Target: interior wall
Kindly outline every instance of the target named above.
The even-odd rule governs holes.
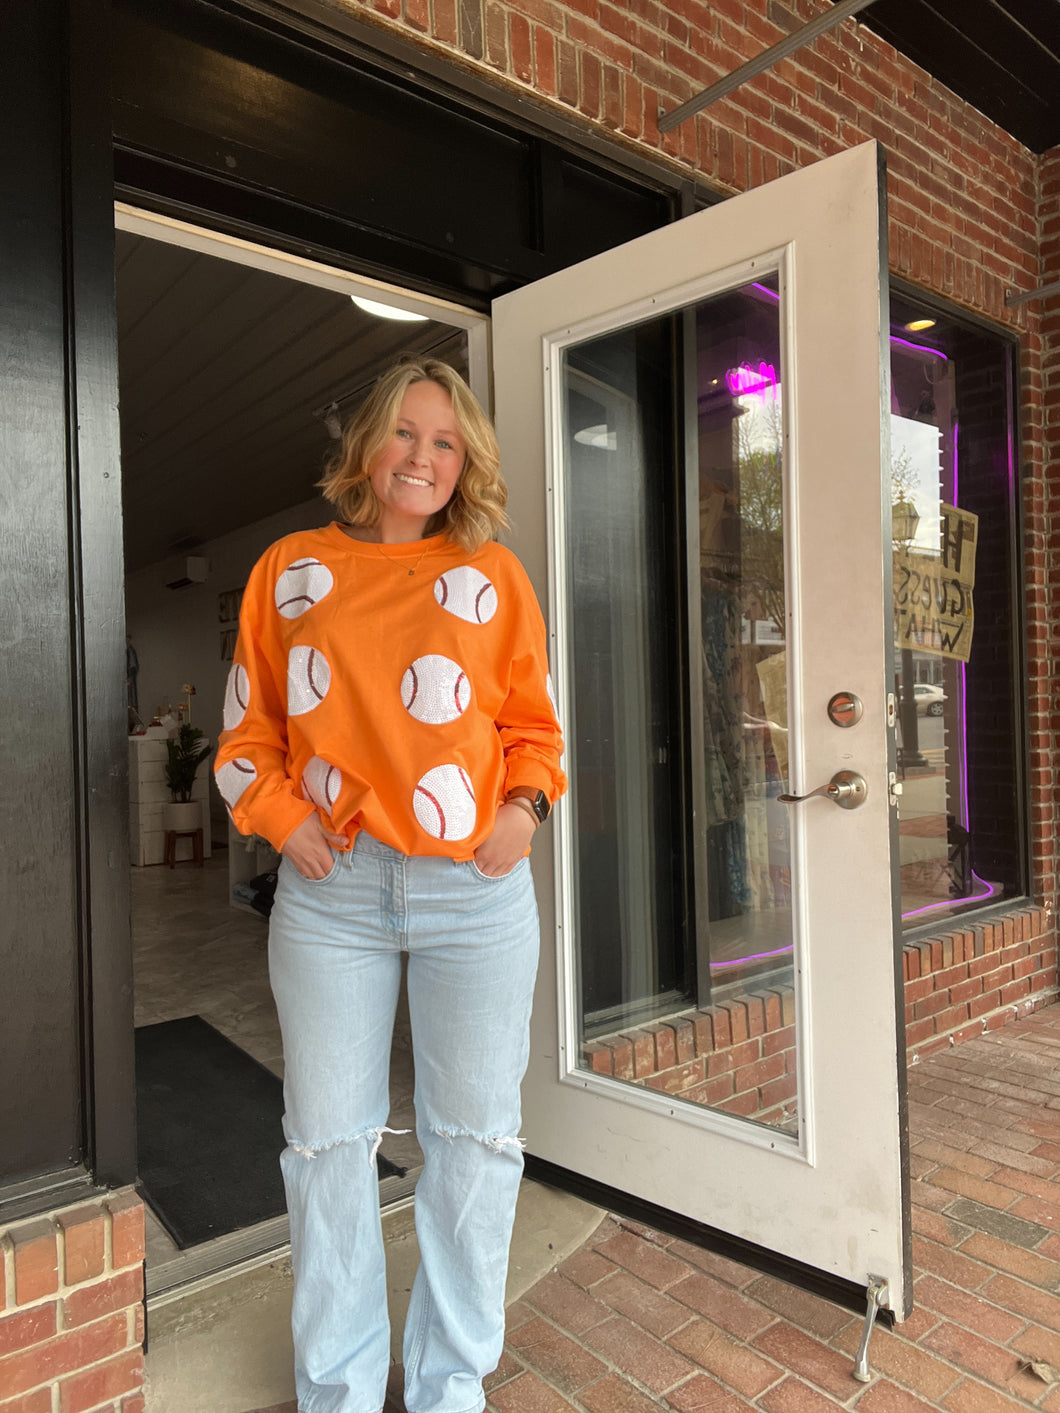
[[[129,576],[126,581],[127,630],[139,659],[138,694],[140,716],[148,723],[157,706],[167,701],[176,709],[183,683],[193,683],[197,690],[192,702],[192,724],[201,727],[215,744],[220,731],[225,685],[230,663],[221,657],[221,636],[225,626],[219,621],[218,595],[244,586],[254,563],[271,543],[288,533],[328,524],[334,517],[333,508],[319,496],[286,511],[250,523],[236,531],[206,543],[194,552],[208,563],[207,580],[174,590],[165,586],[184,571],[184,559],[167,558]],[[211,777],[210,798],[214,841],[223,842],[227,836],[226,811]]]

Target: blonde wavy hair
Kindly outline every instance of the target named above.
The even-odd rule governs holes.
[[[328,461],[319,487],[349,525],[370,528],[379,523],[382,508],[370,480],[373,466],[394,435],[403,398],[411,384],[432,380],[448,394],[453,406],[457,426],[466,446],[465,461],[449,504],[426,524],[427,536],[445,531],[470,554],[509,526],[505,510],[508,492],[499,470],[499,449],[493,426],[467,384],[451,366],[437,359],[402,360],[381,376],[346,426],[340,446]]]

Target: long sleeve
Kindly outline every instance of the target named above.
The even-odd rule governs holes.
[[[496,719],[504,754],[506,792],[517,786],[526,786],[544,791],[552,804],[566,791],[567,781],[559,763],[563,750],[563,740],[555,709],[548,670],[546,630],[535,595],[527,580],[525,587],[522,617],[518,640],[513,646],[508,695]]]
[[[244,594],[238,642],[226,689],[224,723],[214,767],[218,788],[241,834],[259,834],[280,850],[293,830],[315,811],[313,803],[296,795],[296,787],[289,775],[289,748],[287,728],[286,654],[277,627],[279,620],[272,601],[271,574],[267,556],[254,568]]]

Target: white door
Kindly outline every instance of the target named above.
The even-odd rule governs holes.
[[[860,1287],[884,1277],[887,1305],[901,1320],[909,1308],[907,1220],[903,1208],[902,1038],[892,905],[890,524],[885,225],[879,152],[868,143],[502,297],[494,306],[495,405],[517,548],[549,609],[551,666],[566,736],[571,791],[534,847],[544,943],[524,1106],[528,1151],[547,1162]],[[844,790],[785,803],[825,786],[842,771],[862,777]]]

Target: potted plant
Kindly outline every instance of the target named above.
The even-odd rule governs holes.
[[[166,781],[173,801],[163,808],[163,827],[167,830],[184,831],[198,828],[202,824],[200,802],[192,800],[192,792],[198,767],[210,755],[212,748],[208,742],[204,744],[205,733],[199,728],[184,722],[175,736],[166,740],[168,758],[164,768]]]

